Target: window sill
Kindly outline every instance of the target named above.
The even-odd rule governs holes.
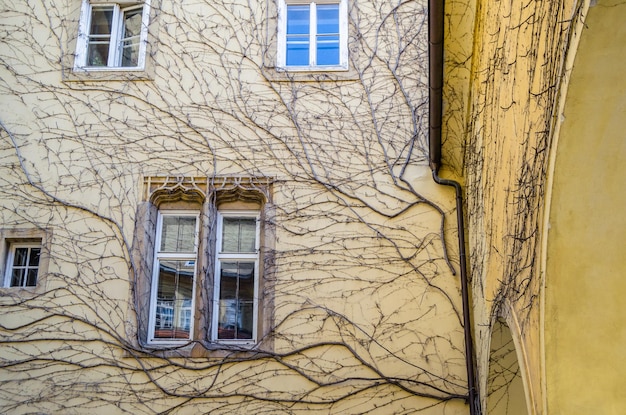
[[[127,68],[129,69],[114,67],[116,68],[103,67],[105,68],[75,68],[65,71],[64,78],[63,80],[69,82],[96,81],[144,81],[153,80],[154,78],[151,73],[142,68]]]
[[[267,73],[269,80],[274,81],[316,82],[333,81],[355,81],[359,79],[358,74],[355,69],[331,68],[309,67],[296,67],[292,68],[277,67],[269,69]]]
[[[134,350],[125,350],[123,357],[128,358],[206,358],[218,358],[222,359],[227,357],[236,358],[245,358],[267,353],[267,352],[258,349],[259,344],[233,344],[213,343],[206,345],[196,342],[191,342],[177,346],[175,344],[163,345],[144,345]]]
[[[0,287],[0,298],[5,299],[16,299],[14,298],[23,299],[29,299],[41,294],[43,291],[38,282],[37,286],[15,287]],[[1,303],[4,305],[4,302]]]

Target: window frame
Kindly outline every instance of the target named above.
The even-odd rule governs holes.
[[[148,344],[155,345],[163,345],[187,343],[195,339],[195,321],[198,310],[196,310],[196,288],[198,281],[199,242],[201,225],[200,224],[200,211],[196,210],[185,210],[159,209],[157,213],[157,219],[155,235],[154,253],[151,284],[149,306],[148,331],[147,338]],[[156,312],[158,307],[157,300],[160,271],[159,263],[163,260],[181,260],[194,261],[194,266],[191,299],[191,311],[189,333],[188,338],[159,338],[155,337],[155,328],[157,317]],[[194,245],[193,252],[164,252],[160,251],[160,247],[163,234],[163,219],[168,216],[179,217],[195,217]]]
[[[3,288],[25,289],[38,287],[41,271],[41,256],[43,252],[43,246],[41,241],[36,242],[30,241],[17,241],[13,242],[9,242],[7,252],[6,265],[3,276]],[[34,285],[11,285],[12,273],[15,267],[15,253],[18,248],[29,248],[28,253],[28,258],[30,258],[32,248],[39,248],[40,252],[40,256],[36,266],[37,272]],[[25,266],[26,270],[34,268],[28,264],[29,260]]]
[[[149,19],[150,15],[150,4],[151,0],[123,2],[106,2],[95,0],[82,0],[74,65],[74,71],[84,71],[88,72],[97,71],[145,71]],[[90,40],[90,30],[93,7],[113,7],[112,27],[110,32],[108,62],[102,66],[87,66],[88,53]],[[142,8],[141,27],[139,41],[138,61],[136,66],[121,66],[122,50],[122,32],[124,27],[123,20],[125,13]]]
[[[276,56],[277,62],[276,68],[279,70],[290,72],[320,72],[325,71],[329,72],[342,71],[346,71],[349,69],[348,48],[348,9],[347,0],[278,0],[278,21],[277,52]],[[339,64],[335,65],[318,65],[315,61],[317,49],[316,38],[316,11],[317,5],[324,5],[326,4],[335,4],[339,6]],[[309,5],[309,65],[287,65],[287,8],[292,5]]]
[[[210,341],[213,343],[227,345],[255,345],[258,341],[259,311],[260,304],[259,299],[260,284],[261,230],[261,210],[248,210],[224,209],[217,211],[217,225],[214,258],[215,266],[213,282],[213,306],[211,312],[211,325]],[[254,262],[253,305],[253,311],[252,334],[251,339],[222,339],[218,338],[220,304],[220,279],[221,263],[227,261],[239,261]],[[253,253],[237,252],[233,253],[229,252],[222,252],[223,234],[223,226],[224,218],[255,218],[255,248]]]

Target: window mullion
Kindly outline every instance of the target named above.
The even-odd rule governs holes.
[[[344,0],[339,2],[339,43],[340,41],[339,48],[340,53],[339,60],[339,65],[347,65],[348,59],[347,41],[348,33],[348,17],[347,2]]]
[[[113,14],[111,32],[110,42],[109,47],[109,53],[107,65],[109,67],[115,67],[119,66],[120,54],[120,33],[122,25],[123,13],[121,13],[119,5],[115,5]]]
[[[317,54],[317,8],[315,2],[311,2],[310,7],[310,19],[309,54],[309,65],[314,66],[318,63],[316,62]]]

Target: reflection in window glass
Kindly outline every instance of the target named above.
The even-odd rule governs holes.
[[[114,10],[113,6],[105,6],[101,7],[93,7],[92,9],[87,58],[87,66],[106,66],[108,63]]]
[[[220,272],[219,316],[218,327],[218,339],[252,339],[254,319],[253,311],[254,303],[254,282],[255,266],[254,262],[247,262],[240,261],[236,262],[222,262]]]
[[[121,66],[126,67],[138,66],[142,17],[142,9],[135,9],[124,13],[121,40]]]
[[[138,68],[143,67],[147,38],[147,12],[149,7],[150,0],[145,0],[144,5],[133,4],[126,8],[122,7],[129,4],[93,4],[88,0],[83,0],[83,11],[77,48],[75,68]]]
[[[151,300],[150,329],[151,340],[160,341],[188,340],[192,338],[192,332],[194,317],[194,295],[197,252],[197,232],[198,214],[194,213],[159,212],[157,228],[160,232],[157,236],[155,258],[155,266],[153,278],[153,288]]]
[[[170,261],[164,260],[159,263],[158,283],[156,305],[156,316],[154,324],[154,337],[160,339],[186,339],[190,337],[191,321],[191,311],[195,268],[192,261]]]

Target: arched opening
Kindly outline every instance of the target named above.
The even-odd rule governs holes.
[[[492,330],[489,363],[489,372],[487,382],[487,415],[527,415],[528,413],[522,377],[515,346],[509,327],[504,321],[497,319]]]

